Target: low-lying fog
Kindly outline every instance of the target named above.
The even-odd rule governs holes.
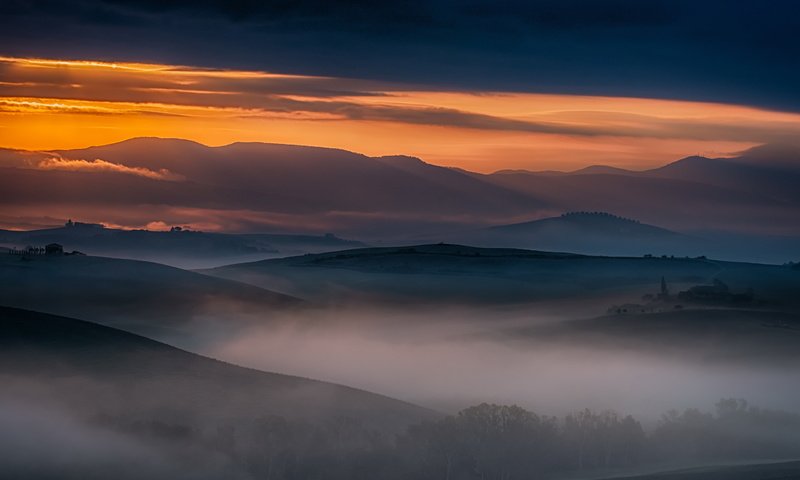
[[[455,308],[407,311],[348,309],[297,314],[297,317],[270,321],[269,326],[253,328],[227,338],[208,338],[200,353],[243,366],[330,381],[376,392],[450,413],[481,402],[514,403],[542,414],[561,415],[581,408],[608,409],[637,416],[645,423],[654,423],[666,410],[693,407],[705,408],[724,397],[744,398],[760,406],[795,411],[800,403],[800,378],[795,361],[749,362],[747,358],[736,358],[736,351],[726,353],[731,360],[705,361],[696,344],[684,350],[679,344],[662,351],[644,344],[635,349],[557,339],[526,340],[497,332],[522,325],[552,324],[561,320],[548,316],[539,317],[523,311],[467,310]],[[708,345],[708,349],[725,349],[727,345]]]

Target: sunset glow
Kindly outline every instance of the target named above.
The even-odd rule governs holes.
[[[616,97],[513,93],[438,91],[422,87],[359,80],[152,64],[0,57],[0,145],[6,148],[44,150],[87,147],[142,136],[186,138],[214,146],[240,141],[255,141],[336,147],[374,156],[396,154],[414,155],[433,163],[487,172],[503,169],[568,170],[599,163],[641,169],[691,154],[724,156],[758,144],[779,141],[800,134],[800,115],[737,105]]]

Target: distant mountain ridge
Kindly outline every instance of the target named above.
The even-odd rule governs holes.
[[[700,237],[687,235],[606,212],[574,211],[551,217],[458,232],[440,236],[447,241],[484,247],[517,248],[550,251],[561,251],[592,255],[624,255],[662,254],[698,256],[706,254],[709,250],[709,243]]]
[[[571,172],[500,171],[489,175],[429,164],[418,158],[403,156],[370,157],[338,149],[258,143],[238,143],[214,148],[179,139],[140,138],[103,146],[46,153],[6,151],[0,157],[0,193],[16,207],[6,216],[33,217],[67,211],[88,212],[81,217],[123,224],[132,215],[168,225],[209,224],[218,231],[293,231],[319,234],[331,231],[371,243],[437,234],[448,235],[458,231],[544,218],[570,211],[605,211],[674,231],[708,230],[759,235],[800,236],[800,174],[791,148],[757,147],[732,158],[689,157],[659,168],[639,172],[598,165]],[[776,252],[775,261],[791,259],[795,254],[787,248],[786,253]],[[121,218],[107,220],[109,210]],[[47,160],[47,168],[39,168],[37,162]]]
[[[558,217],[554,217],[513,224],[489,227],[489,230],[497,232],[520,233],[540,233],[549,226],[557,224],[564,225],[573,225],[579,228],[585,228],[587,234],[617,233],[632,236],[657,236],[661,235],[672,236],[678,236],[679,234],[659,227],[643,224],[639,221],[614,215],[606,212],[567,212]]]

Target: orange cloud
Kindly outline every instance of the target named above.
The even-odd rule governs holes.
[[[135,175],[157,180],[176,181],[186,180],[182,175],[176,174],[166,169],[161,169],[156,171],[141,167],[131,167],[119,164],[109,162],[99,159],[90,160],[76,159],[67,159],[53,156],[41,161],[35,167],[44,170],[82,171],[85,172],[109,172]]]

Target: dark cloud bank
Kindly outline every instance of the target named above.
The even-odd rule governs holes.
[[[800,66],[789,60],[798,56],[800,45],[793,34],[799,29],[796,3],[787,1],[753,2],[632,1],[542,0],[523,2],[453,1],[376,3],[372,2],[268,1],[137,2],[122,0],[3,2],[0,38],[4,54],[165,62],[401,81],[455,89],[508,90],[657,97],[730,102],[797,111],[800,101],[794,87],[800,80]]]

